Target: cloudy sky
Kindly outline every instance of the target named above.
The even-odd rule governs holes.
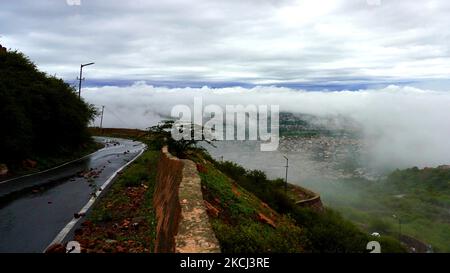
[[[96,65],[86,70],[87,85],[126,85],[138,80],[158,85],[193,86],[248,86],[268,84],[315,89],[355,89],[393,84],[446,88],[450,72],[450,0],[425,0],[421,1],[401,0],[238,0],[216,1],[212,0],[124,1],[98,0],[16,0],[2,2],[0,12],[0,43],[9,48],[19,50],[30,56],[42,70],[59,76],[72,83],[76,80],[79,63],[95,61]]]
[[[71,5],[79,0],[7,0],[1,2],[0,17],[0,43],[8,48],[20,50],[26,54],[45,72],[64,78],[69,84],[75,84],[80,63],[96,62],[85,70],[86,83],[82,95],[85,100],[97,106],[106,105],[103,126],[110,127],[147,128],[168,115],[175,104],[191,105],[194,97],[201,96],[207,104],[278,104],[281,110],[323,116],[346,116],[360,124],[373,151],[372,157],[391,166],[426,166],[450,163],[450,38],[450,1],[446,0],[246,0],[186,0],[142,1],[81,0],[79,5]],[[99,118],[93,124],[99,125]]]

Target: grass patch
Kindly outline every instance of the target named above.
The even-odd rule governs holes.
[[[159,150],[146,150],[142,156],[125,169],[112,185],[108,191],[94,206],[86,221],[83,223],[82,228],[76,231],[75,240],[80,242],[86,252],[130,252],[132,253],[153,252],[156,233],[156,218],[153,206],[153,197],[159,153]]]
[[[213,228],[221,246],[222,252],[227,253],[288,253],[303,252],[303,247],[305,244],[305,237],[302,230],[289,217],[279,214],[252,194],[236,183],[214,167],[210,162],[204,162],[200,174],[202,181],[203,191],[205,199],[218,211],[217,215],[209,214]]]

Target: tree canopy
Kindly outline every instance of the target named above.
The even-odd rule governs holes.
[[[39,71],[34,63],[23,54],[14,50],[14,52],[0,52],[0,162],[9,162],[36,156],[68,153],[79,148],[91,139],[86,127],[96,114],[94,107],[79,99],[73,88],[62,80]]]

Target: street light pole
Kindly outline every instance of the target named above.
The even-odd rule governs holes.
[[[84,79],[82,78],[83,68],[86,66],[94,65],[95,64],[93,61],[92,63],[82,64],[80,66],[79,84],[79,98],[81,98],[81,90],[82,82]]]
[[[81,89],[82,79],[82,75],[83,65],[81,65],[80,68],[80,74],[78,79],[79,81],[79,98],[81,98]]]
[[[103,118],[104,110],[105,106],[102,106],[101,119],[100,126],[101,130],[103,128],[102,123],[103,125]]]
[[[289,164],[289,160],[286,156],[282,156],[286,159],[286,164],[285,169],[286,167],[285,176],[285,192],[287,192],[288,180],[287,181],[288,177],[288,172]]]

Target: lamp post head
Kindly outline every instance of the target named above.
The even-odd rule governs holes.
[[[93,65],[96,63],[92,62],[90,63],[80,65],[83,67]]]

